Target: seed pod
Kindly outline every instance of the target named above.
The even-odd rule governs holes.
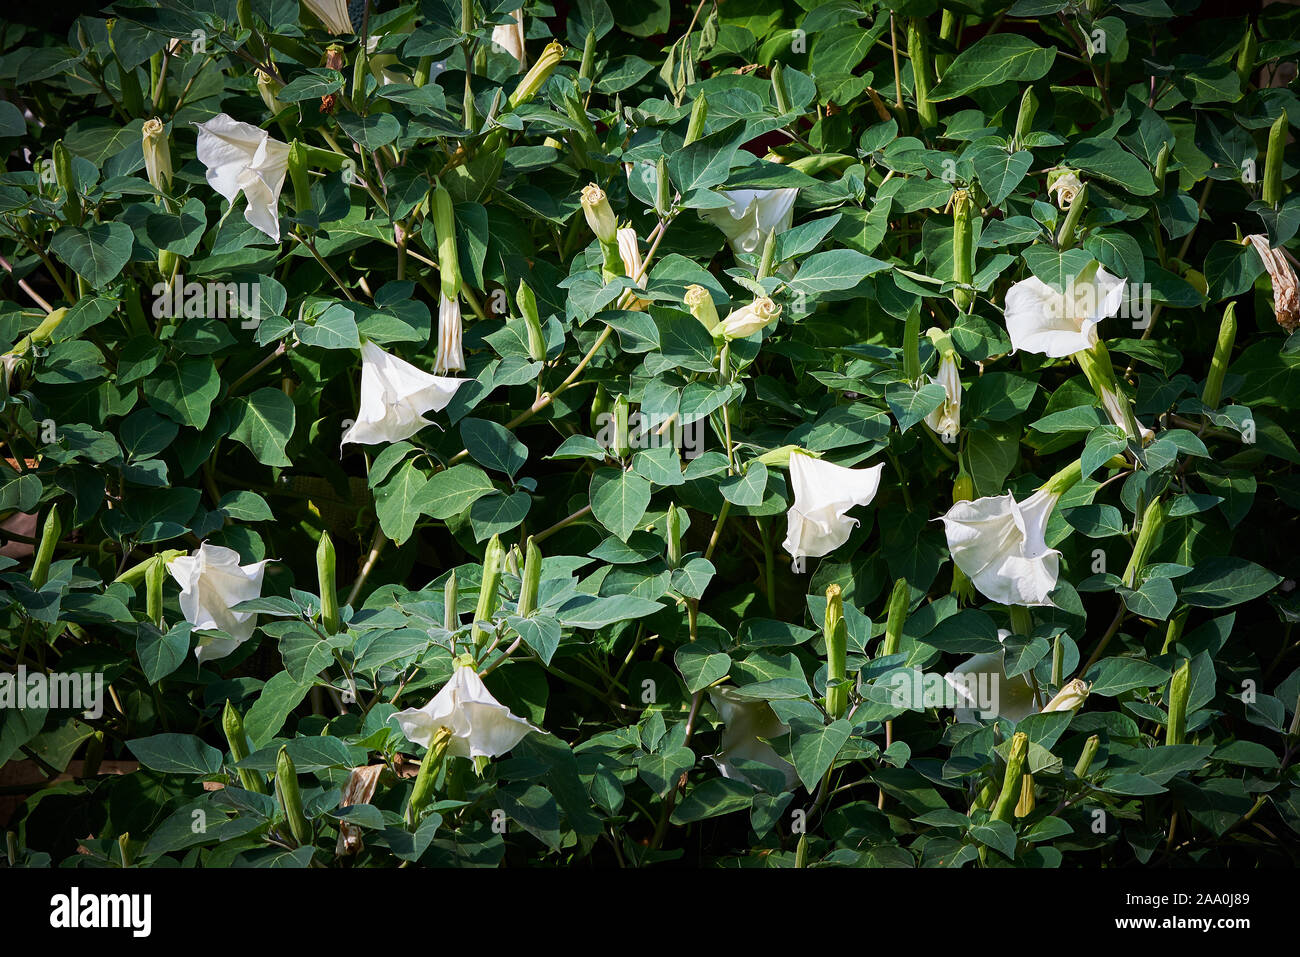
[[[1017,732],[1012,739],[1003,780],[1002,789],[992,809],[991,819],[1010,823],[1019,798],[1023,780],[1029,741],[1026,732]]]
[[[1088,738],[1077,762],[1074,769],[1075,776],[1081,778],[1086,775],[1099,748],[1100,742],[1099,736],[1094,734]]]
[[[933,75],[933,65],[931,61],[928,39],[928,23],[924,17],[911,17],[909,21],[908,38],[908,50],[913,70],[914,86],[914,95],[918,120],[922,129],[928,130],[936,127],[938,122],[936,105],[929,100],[929,92]]]
[[[223,729],[232,758],[232,763],[237,765],[250,755],[242,717],[227,698],[223,712],[222,721]],[[236,768],[243,789],[262,794],[267,794],[267,786],[262,773],[253,770]]]
[[[708,103],[706,95],[702,92],[694,100],[685,138],[683,145],[689,145],[703,137],[708,113]]]
[[[275,780],[276,795],[286,818],[294,841],[300,847],[311,842],[311,829],[304,812],[295,767],[286,747],[281,747],[277,756]]]
[[[340,614],[336,588],[336,552],[328,532],[322,532],[316,554],[316,562],[321,603],[321,624],[327,635],[334,635],[340,628]]]
[[[1168,706],[1168,722],[1166,728],[1166,745],[1176,745],[1184,743],[1186,735],[1187,708],[1190,692],[1190,660],[1184,660],[1182,664],[1174,673],[1170,683]]]
[[[827,602],[823,626],[823,635],[826,646],[827,674],[826,689],[826,711],[834,721],[844,716],[847,709],[848,691],[846,675],[847,627],[843,617],[842,590],[838,584],[831,584],[826,593]]]
[[[1207,408],[1217,409],[1221,399],[1223,383],[1235,341],[1237,328],[1235,316],[1235,301],[1230,301],[1225,309],[1210,367],[1202,394],[1202,402]]]
[[[535,611],[540,584],[543,560],[539,547],[535,543],[531,535],[526,542],[524,567],[522,573],[520,597],[518,603],[518,614],[522,617],[527,617]]]
[[[47,583],[51,561],[62,531],[61,522],[57,506],[51,505],[44,524],[41,538],[35,555],[30,578],[33,588],[39,590]]]
[[[885,634],[881,649],[881,656],[889,656],[897,653],[910,602],[910,588],[905,578],[899,578],[894,584],[888,603]]]
[[[527,334],[527,344],[529,356],[533,361],[544,361],[546,357],[546,342],[534,293],[526,283],[521,281],[516,294],[516,301],[523,317]]]
[[[676,569],[680,564],[682,555],[681,548],[681,515],[675,504],[670,503],[666,517],[667,559],[670,569]]]
[[[444,628],[450,632],[456,631],[459,627],[458,600],[458,586],[456,574],[454,570],[448,576],[444,585]]]
[[[160,556],[155,556],[146,572],[146,607],[148,619],[158,628],[162,629],[163,603],[163,587],[165,579],[165,565],[162,561]]]
[[[493,535],[486,548],[480,589],[475,613],[474,642],[476,648],[486,641],[489,631],[478,623],[490,621],[498,605],[498,594],[501,575],[501,566],[504,555],[504,548],[498,535]]]
[[[1265,203],[1275,206],[1282,200],[1282,176],[1283,156],[1288,134],[1288,117],[1284,110],[1275,121],[1270,129],[1261,197]]]

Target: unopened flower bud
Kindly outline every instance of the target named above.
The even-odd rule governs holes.
[[[536,62],[529,70],[508,100],[509,107],[513,109],[530,100],[544,85],[565,54],[564,47],[557,41],[552,41],[544,50]]]
[[[485,642],[490,631],[478,623],[490,621],[498,605],[498,594],[504,550],[499,535],[493,535],[485,551],[480,589],[475,613],[474,642],[476,649]]]
[[[616,218],[604,190],[592,182],[581,191],[581,204],[588,224],[602,245],[616,245],[618,240],[617,234],[618,230]]]
[[[846,680],[847,627],[843,616],[842,589],[837,583],[828,587],[826,594],[827,602],[823,625],[823,635],[826,647],[827,664],[826,699],[826,710],[833,720],[841,718],[847,710],[848,688]]]
[[[761,297],[748,304],[732,312],[722,321],[721,334],[728,339],[744,338],[773,323],[780,316],[781,308],[768,297]]]
[[[336,586],[336,552],[328,532],[322,532],[316,554],[316,561],[321,602],[321,625],[327,635],[332,635],[338,632],[340,624],[340,617]]]
[[[1089,693],[1089,684],[1079,679],[1074,679],[1064,685],[1042,710],[1043,713],[1062,711],[1074,711],[1081,707]]]
[[[311,840],[311,830],[304,811],[295,767],[286,747],[281,747],[277,756],[275,780],[276,795],[286,818],[293,838],[298,846],[309,844]]]
[[[691,285],[685,289],[684,301],[691,314],[710,332],[719,324],[719,317],[711,295],[708,289],[700,285]]]
[[[540,584],[543,559],[539,548],[530,536],[525,547],[526,554],[522,573],[520,597],[518,603],[518,613],[522,618],[530,615],[535,611]]]
[[[147,177],[151,185],[161,193],[168,193],[173,173],[168,139],[163,122],[157,116],[144,122],[142,129],[142,146],[145,162]]]
[[[1184,660],[1180,667],[1175,671],[1170,683],[1168,703],[1168,722],[1166,728],[1166,745],[1175,745],[1185,743],[1187,709],[1190,693],[1190,660]]]

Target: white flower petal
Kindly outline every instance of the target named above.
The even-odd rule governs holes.
[[[1059,496],[1041,490],[1018,504],[1010,493],[956,503],[942,519],[950,553],[955,564],[967,575],[978,590],[991,600],[1010,605],[1051,605],[1048,596],[1055,587],[1059,576],[1059,552],[1045,545],[1045,526]]]
[[[343,437],[341,443],[372,444],[397,442],[410,437],[432,422],[423,413],[443,410],[466,379],[432,375],[384,351],[371,342],[365,341],[361,349],[363,361],[360,408],[355,422]]]
[[[466,758],[499,756],[509,751],[530,732],[542,730],[516,716],[494,699],[472,667],[460,666],[455,668],[451,678],[424,708],[403,710],[394,716],[405,735],[411,740],[428,748],[439,728],[447,728],[453,734],[448,747],[449,753]]]
[[[788,531],[783,546],[796,560],[808,557],[821,557],[843,544],[858,521],[845,515],[853,506],[870,504],[878,491],[883,464],[864,469],[845,468],[795,451],[789,460],[790,482],[795,501],[788,511]]]
[[[231,639],[212,639],[201,642],[195,652],[200,662],[225,657],[250,638],[256,625],[256,614],[231,610],[234,605],[260,597],[266,560],[241,567],[238,551],[204,542],[193,555],[179,557],[168,563],[167,571],[181,587],[179,603],[185,619],[197,629],[213,629],[226,632]]]

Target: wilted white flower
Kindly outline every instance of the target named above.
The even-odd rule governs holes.
[[[789,455],[789,470],[794,502],[787,514],[788,531],[782,546],[793,556],[792,570],[800,573],[804,568],[803,558],[824,556],[847,541],[858,521],[845,515],[854,505],[867,505],[874,499],[879,487],[883,463],[870,468],[855,469],[838,466],[796,451]]]
[[[1056,358],[1066,357],[1093,347],[1098,341],[1096,326],[1101,320],[1115,315],[1123,302],[1126,279],[1115,277],[1094,261],[1079,274],[1069,281],[1063,293],[1034,276],[1013,284],[1006,296],[1005,316],[1013,350],[1023,350]]]
[[[1011,721],[1018,722],[1039,711],[1032,686],[1024,673],[1009,679],[1005,674],[1004,651],[975,655],[946,675],[945,680],[954,690],[960,703],[954,712],[959,723],[978,723],[977,716],[998,717]],[[998,640],[1004,642],[1011,632],[1006,630],[998,630]]]
[[[438,729],[447,728],[452,735],[448,745],[449,753],[466,758],[497,757],[508,752],[530,732],[542,730],[516,716],[494,698],[471,666],[460,665],[455,668],[451,678],[424,708],[398,711],[394,716],[406,737],[416,743],[429,748]]]
[[[793,221],[793,209],[798,193],[798,188],[719,190],[719,194],[730,201],[730,207],[701,209],[700,214],[724,232],[735,252],[753,254],[760,250],[768,233],[774,230],[779,234],[788,229]]]
[[[761,297],[733,311],[722,321],[721,332],[727,339],[744,338],[769,325],[777,319],[782,309],[768,297]]]
[[[168,140],[163,123],[157,116],[144,122],[142,129],[142,146],[148,181],[160,192],[166,192],[171,184],[173,172]]]
[[[1060,552],[1047,547],[1045,540],[1046,524],[1061,494],[1042,488],[1018,504],[1011,493],[955,503],[942,519],[950,553],[954,562],[988,599],[1010,605],[1034,606],[1051,604],[1047,597],[1058,581]]]
[[[343,437],[342,443],[372,444],[396,442],[408,438],[430,423],[423,413],[445,409],[461,384],[469,380],[431,375],[366,341],[361,348],[363,360],[360,407],[356,421]]]
[[[521,8],[514,11],[512,15],[512,22],[495,26],[492,33],[492,42],[511,55],[522,67],[524,60],[524,36],[523,13]]]
[[[1079,192],[1083,188],[1083,184],[1077,175],[1073,170],[1060,170],[1054,175],[1049,175],[1049,190],[1061,210],[1068,210]]]
[[[1295,271],[1281,248],[1271,249],[1266,235],[1256,234],[1244,237],[1254,248],[1263,262],[1273,286],[1276,322],[1288,333],[1293,333],[1300,324],[1300,289]]]
[[[463,326],[459,298],[447,296],[440,292],[438,333],[439,337],[434,369],[435,373],[442,374],[451,371],[460,371],[465,369],[462,341]]]
[[[747,780],[744,771],[733,762],[740,760],[757,762],[779,770],[785,775],[786,790],[793,787],[797,777],[793,765],[781,757],[765,739],[777,738],[789,733],[790,728],[779,720],[767,701],[742,697],[733,687],[722,686],[709,689],[710,699],[724,724],[721,746],[713,758],[724,778]]]
[[[347,0],[302,0],[303,4],[323,24],[327,31],[334,35],[343,35],[355,33],[349,14]]]
[[[260,597],[266,560],[241,566],[239,552],[229,548],[203,543],[196,553],[176,558],[166,565],[167,571],[181,587],[179,602],[184,618],[197,629],[223,630],[230,638],[202,639],[194,652],[200,663],[228,656],[251,637],[256,623],[256,613],[232,611],[234,605]]]
[[[931,382],[943,386],[946,394],[944,402],[925,417],[925,422],[934,432],[951,442],[960,430],[960,409],[962,388],[955,354],[951,351],[941,354],[937,377],[931,377]]]
[[[270,137],[267,132],[222,113],[203,123],[198,124],[197,157],[207,167],[206,178],[210,186],[232,204],[241,191],[246,199],[245,219],[277,243],[280,238],[278,207],[279,196],[287,173],[289,146]]]

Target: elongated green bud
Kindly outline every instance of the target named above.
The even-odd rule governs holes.
[[[1211,409],[1217,409],[1221,399],[1223,383],[1234,346],[1237,328],[1235,316],[1235,301],[1230,301],[1225,309],[1222,320],[1216,345],[1202,395],[1202,404]]]
[[[51,505],[44,524],[40,541],[35,555],[30,578],[33,589],[40,590],[48,581],[50,567],[56,546],[61,536],[62,527],[58,507]]]
[[[295,211],[300,213],[312,209],[312,202],[306,152],[302,143],[295,138],[290,144],[287,161],[288,174],[293,187]]]
[[[831,584],[826,591],[827,603],[824,619],[823,630],[827,658],[826,709],[832,720],[841,719],[847,710],[848,690],[846,679],[847,627],[843,617],[842,590],[838,584]]]
[[[1099,736],[1094,734],[1088,738],[1077,762],[1074,769],[1075,777],[1082,778],[1086,776],[1101,744]]]
[[[929,130],[938,126],[937,106],[929,100],[929,93],[933,75],[933,65],[931,61],[929,45],[928,23],[924,17],[911,17],[909,21],[908,38],[908,51],[913,70],[914,86],[914,95],[918,120],[922,129]]]
[[[1283,156],[1288,130],[1288,117],[1284,110],[1275,121],[1270,129],[1262,190],[1262,198],[1265,203],[1275,206],[1282,200],[1282,174]]]
[[[173,171],[168,137],[163,123],[160,118],[154,117],[144,122],[142,129],[142,149],[145,161],[147,177],[151,185],[161,193],[165,194],[169,191],[173,175]]]
[[[666,217],[672,208],[672,186],[668,168],[668,161],[666,156],[662,155],[657,159],[656,170],[656,188],[655,211],[661,217]]]
[[[529,70],[508,100],[509,109],[513,109],[532,99],[547,81],[564,56],[565,48],[557,41],[552,41],[543,51],[538,59]]]
[[[1015,138],[1018,146],[1031,131],[1038,107],[1038,99],[1032,86],[1026,89],[1021,99],[1017,116],[1015,131]]]
[[[1058,233],[1058,249],[1063,250],[1073,247],[1075,241],[1077,228],[1086,210],[1088,195],[1088,186],[1086,182],[1076,193]]]
[[[1134,413],[1132,403],[1121,389],[1104,342],[1099,340],[1092,348],[1079,351],[1073,357],[1084,373],[1113,423],[1124,429],[1130,439],[1141,444],[1144,440],[1143,430]]]
[[[1020,794],[1014,812],[1015,818],[1024,818],[1031,814],[1035,808],[1036,804],[1034,789],[1033,775],[1027,773],[1022,775]]]
[[[285,746],[280,748],[277,756],[275,780],[276,795],[288,823],[293,839],[298,847],[311,843],[311,829],[304,812],[295,766]]]
[[[531,615],[536,609],[542,571],[543,557],[534,539],[530,535],[525,546],[525,560],[522,574],[520,598],[518,604],[518,614],[523,617]]]
[[[1136,587],[1137,577],[1146,562],[1157,536],[1163,525],[1165,514],[1164,506],[1160,498],[1155,498],[1147,506],[1142,516],[1138,537],[1128,564],[1123,575],[1123,583],[1130,588]]]
[[[459,295],[461,288],[461,278],[457,251],[454,207],[450,192],[439,183],[432,192],[432,210],[438,247],[438,256],[440,276],[440,289],[443,296],[450,300],[455,300]]]
[[[459,626],[458,601],[458,587],[457,576],[454,570],[448,576],[444,585],[444,628],[450,632],[456,631]]]
[[[809,845],[808,836],[805,832],[801,834],[796,847],[795,861],[794,865],[796,869],[803,869],[808,867]]]
[[[114,583],[124,583],[133,588],[138,587],[144,581],[149,570],[156,557],[164,566],[175,559],[186,554],[184,550],[165,550],[156,556],[149,558],[126,570],[114,580]]]
[[[950,9],[943,9],[939,35],[940,39],[949,44],[955,45],[957,33],[961,23],[961,15]],[[936,53],[933,58],[937,78],[941,79],[952,59],[951,55],[943,53]]]
[[[916,383],[921,378],[921,370],[919,357],[920,321],[920,308],[918,304],[908,312],[905,322],[902,347],[903,357],[903,373],[906,380],[910,383]]]
[[[594,30],[589,30],[584,42],[584,47],[579,72],[579,79],[591,80],[594,72],[594,61],[597,49],[597,37]]]
[[[1027,637],[1033,633],[1033,625],[1032,614],[1029,608],[1021,605],[1008,605],[1011,628],[1014,635]]]
[[[78,190],[72,163],[72,156],[60,139],[53,145],[53,160],[57,182],[63,192],[63,210],[65,218],[74,225],[80,225],[83,217],[82,201]]]
[[[1165,142],[1158,153],[1155,168],[1154,180],[1157,190],[1157,194],[1162,194],[1164,190],[1164,185],[1168,167],[1168,161],[1170,153],[1170,146],[1168,142]]]
[[[684,145],[689,145],[701,138],[704,134],[708,113],[708,103],[706,95],[702,92],[694,100],[685,138]]]
[[[614,431],[612,452],[622,460],[632,453],[629,431],[630,404],[626,395],[619,395],[615,400],[613,408],[613,415]]]
[[[778,115],[783,116],[793,111],[784,79],[782,65],[778,60],[771,68],[770,75],[774,102]]]
[[[767,232],[761,252],[757,277],[760,281],[770,275],[774,265],[776,232],[773,228]]]
[[[953,196],[954,225],[953,232],[954,282],[968,285],[972,282],[974,273],[974,260],[972,206],[969,192],[963,189],[954,191]],[[968,312],[974,300],[974,293],[968,289],[958,288],[953,290],[954,303],[961,312]]]
[[[666,516],[667,558],[669,567],[675,570],[680,564],[682,555],[681,546],[681,517],[680,512],[673,503],[670,503]]]
[[[435,733],[417,774],[407,806],[405,817],[408,827],[413,827],[418,821],[422,810],[432,802],[437,771],[442,765],[451,737],[451,728],[440,727]]]
[[[477,623],[490,621],[498,605],[498,596],[502,562],[504,557],[504,548],[498,535],[493,535],[485,551],[481,584],[475,613],[474,640],[476,649],[485,642],[490,632]]]
[[[1012,738],[1001,790],[992,808],[991,819],[1010,823],[1019,800],[1021,788],[1023,784],[1029,740],[1026,732],[1017,732]]]
[[[322,532],[316,554],[316,562],[321,602],[321,624],[327,635],[332,635],[338,632],[340,624],[340,614],[336,588],[336,552],[328,532]]]
[[[1184,743],[1186,735],[1187,708],[1190,691],[1190,660],[1184,660],[1180,667],[1175,671],[1171,680],[1168,707],[1168,723],[1166,729],[1166,745],[1176,745]]]
[[[223,729],[232,757],[232,763],[237,765],[249,756],[248,740],[241,715],[227,698],[223,711],[222,722]],[[236,768],[242,785],[245,790],[266,794],[268,790],[266,781],[261,772]]]
[[[885,633],[881,649],[881,656],[897,654],[910,602],[910,589],[906,578],[900,578],[894,584],[888,602]]]
[[[351,98],[354,108],[359,109],[364,105],[366,97],[366,83],[369,72],[368,59],[366,44],[359,44],[353,62],[354,70],[351,85]]]
[[[516,295],[516,301],[525,323],[529,356],[534,361],[544,361],[546,357],[546,342],[534,293],[526,283],[521,280]]]
[[[162,629],[163,609],[163,590],[166,567],[160,556],[155,556],[148,568],[146,574],[146,607],[148,619],[158,628]]]
[[[1246,32],[1240,45],[1236,65],[1236,70],[1243,88],[1247,87],[1252,77],[1258,49],[1258,41],[1254,33],[1253,24],[1248,23]]]
[[[992,779],[985,779],[972,802],[968,812],[968,816],[972,814],[976,811],[985,809],[989,807],[996,794],[997,789],[996,784]]]
[[[1080,481],[1082,474],[1081,461],[1075,460],[1054,474],[1040,487],[1059,497]]]
[[[412,79],[412,85],[418,88],[425,86],[428,82],[434,59],[431,55],[427,55],[420,58]]]

